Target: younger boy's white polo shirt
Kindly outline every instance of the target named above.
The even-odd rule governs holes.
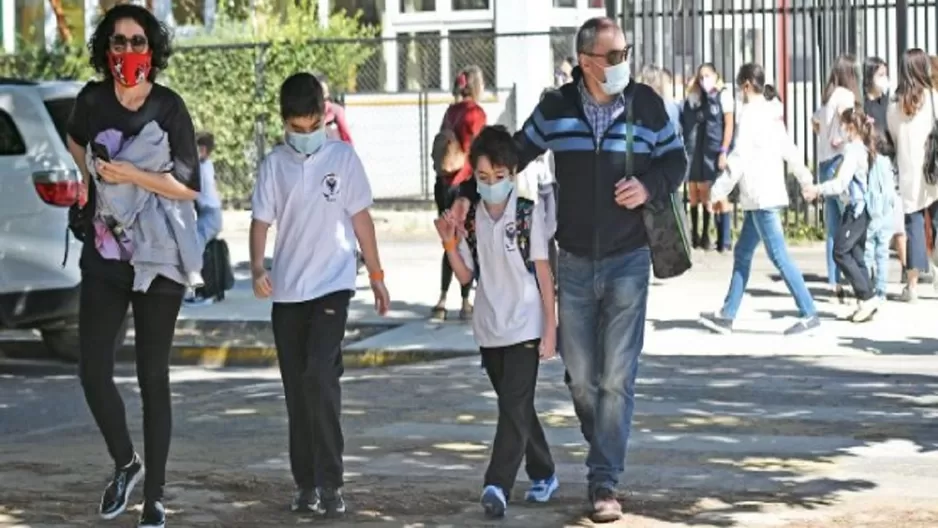
[[[352,147],[341,141],[329,140],[312,156],[303,156],[287,145],[276,146],[263,161],[256,181],[252,204],[253,219],[277,226],[271,277],[274,302],[288,303],[308,301],[342,290],[355,290],[357,268],[355,259],[356,239],[350,218],[373,204],[371,189],[361,161]]]
[[[489,215],[483,203],[478,203],[475,215],[475,233],[480,271],[476,292],[472,322],[475,339],[478,345],[485,348],[502,347],[541,338],[544,325],[544,312],[540,292],[534,276],[526,267],[517,244],[516,208],[517,193],[513,191],[500,218],[494,219]],[[548,255],[543,215],[536,212],[532,215],[530,239],[530,260],[535,261],[547,261]],[[470,249],[466,241],[462,239],[457,249],[470,270],[474,265]]]

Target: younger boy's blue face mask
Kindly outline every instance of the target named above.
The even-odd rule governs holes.
[[[286,133],[286,140],[288,144],[301,154],[310,155],[315,154],[322,146],[326,140],[325,130],[321,128],[317,130],[309,133],[301,133],[290,131]]]
[[[490,204],[501,204],[507,199],[514,187],[514,182],[507,178],[505,178],[495,183],[491,184],[484,183],[480,179],[477,183],[478,192],[482,200]]]

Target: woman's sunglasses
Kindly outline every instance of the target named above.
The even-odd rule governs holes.
[[[143,35],[137,34],[130,37],[120,34],[115,34],[110,37],[110,46],[112,51],[119,53],[127,51],[128,47],[134,52],[140,53],[146,51],[148,42],[147,38]]]
[[[585,53],[584,54],[591,57],[604,58],[607,64],[612,65],[617,65],[629,59],[633,48],[633,45],[628,45],[623,49],[617,49],[611,50],[603,54]]]

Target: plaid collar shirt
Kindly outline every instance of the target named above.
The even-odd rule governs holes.
[[[586,118],[592,128],[595,140],[600,140],[604,133],[621,114],[625,110],[626,104],[624,95],[620,94],[610,103],[602,105],[595,101],[589,93],[584,83],[581,79],[578,83],[578,89]]]

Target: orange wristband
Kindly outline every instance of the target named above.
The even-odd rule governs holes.
[[[370,281],[375,282],[379,282],[384,281],[385,275],[382,269],[378,271],[369,273],[369,277]]]
[[[457,238],[453,238],[443,242],[443,246],[446,251],[450,251],[456,249],[457,245]]]

